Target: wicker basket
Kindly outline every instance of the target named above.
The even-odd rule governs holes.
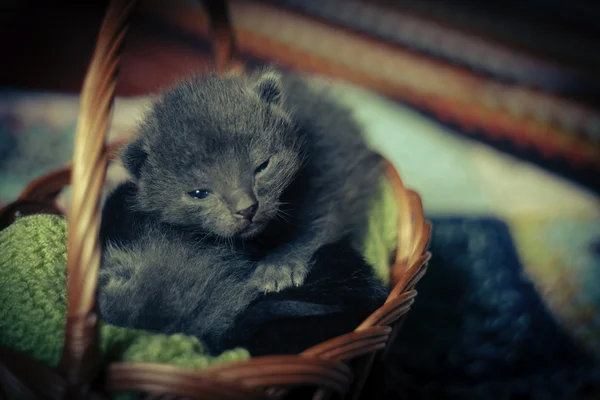
[[[72,186],[72,200],[68,238],[68,299],[65,341],[60,365],[56,370],[8,348],[0,348],[0,384],[3,390],[18,399],[104,399],[114,392],[131,391],[147,394],[151,398],[238,399],[283,398],[293,387],[306,386],[315,388],[311,393],[312,398],[327,398],[334,394],[358,399],[374,363],[392,340],[416,296],[415,285],[424,274],[430,255],[426,250],[432,227],[424,218],[419,194],[405,188],[393,166],[388,164],[387,175],[396,196],[398,208],[398,247],[391,259],[391,281],[394,287],[385,303],[352,332],[315,346],[298,355],[286,356],[267,356],[197,370],[169,365],[142,363],[104,363],[100,356],[98,342],[98,322],[95,310],[95,296],[101,251],[98,239],[100,220],[100,197],[108,163],[113,154],[113,148],[105,144],[119,61],[119,53],[135,1],[118,0],[112,2],[102,25],[81,95],[81,107],[75,141],[75,150],[71,167],[47,175],[31,183],[18,200],[0,212],[0,228],[10,224],[15,213],[28,214],[39,212],[60,213],[53,205],[57,193],[70,182]],[[213,19],[214,49],[218,67],[225,67],[232,58],[233,41],[227,24],[225,3],[208,2]]]

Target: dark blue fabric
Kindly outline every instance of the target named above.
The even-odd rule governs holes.
[[[418,293],[417,300],[398,336],[388,361],[389,386],[398,392],[411,388],[434,398],[504,399],[510,392],[546,394],[550,398],[569,398],[580,383],[594,373],[593,361],[578,348],[556,322],[523,272],[507,224],[494,218],[450,218],[431,218],[434,225],[431,246],[433,256],[426,275],[417,287]]]

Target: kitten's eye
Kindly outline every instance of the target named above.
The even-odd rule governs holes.
[[[266,161],[260,165],[260,166],[256,168],[255,173],[256,174],[258,174],[265,170],[268,167],[270,159],[266,159],[268,160]]]
[[[200,189],[202,190],[196,190],[189,192],[188,193],[189,196],[193,198],[200,199],[204,199],[208,197],[211,193],[210,191],[205,189]]]

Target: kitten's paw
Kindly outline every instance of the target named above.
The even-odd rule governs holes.
[[[286,288],[293,286],[300,286],[304,281],[309,269],[308,263],[304,260],[299,258],[285,259],[280,262],[274,262],[274,260],[268,260],[258,266],[253,275],[252,279],[257,287],[264,292],[278,292]]]

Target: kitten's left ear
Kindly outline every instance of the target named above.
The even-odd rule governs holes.
[[[144,148],[143,138],[137,138],[127,145],[121,152],[121,159],[124,166],[132,176],[136,180],[140,178],[140,174],[141,170],[147,159],[148,155]]]
[[[262,74],[258,79],[254,86],[260,98],[268,104],[278,105],[282,102],[283,96],[283,86],[281,74],[273,71],[269,71]]]

